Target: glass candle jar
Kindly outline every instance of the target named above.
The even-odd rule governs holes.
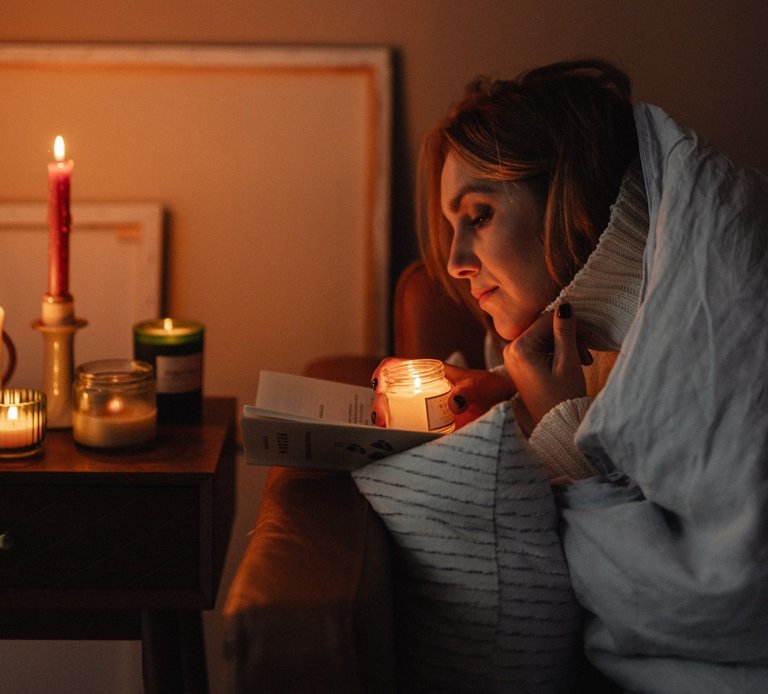
[[[33,389],[11,388],[0,390],[0,458],[13,458],[24,457],[35,454],[42,448],[46,435],[46,396],[42,391]]]
[[[429,359],[417,359],[397,362],[381,371],[389,412],[389,427],[400,429],[438,432],[443,433],[453,431],[455,425],[453,414],[449,407],[451,384],[446,378],[442,361]]]
[[[194,422],[200,419],[202,404],[204,325],[195,321],[172,318],[163,318],[139,322],[133,328],[134,348],[134,358],[150,364],[155,368],[157,394],[158,418],[160,422]]]
[[[81,364],[76,370],[73,391],[73,408],[72,427],[74,440],[79,444],[90,447],[104,449],[134,447],[150,443],[156,437],[157,417],[155,382],[152,366],[144,362],[127,360],[100,360]]]

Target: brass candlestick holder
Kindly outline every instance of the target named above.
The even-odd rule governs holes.
[[[42,389],[47,399],[47,428],[52,429],[72,428],[74,357],[74,339],[76,331],[86,326],[88,321],[75,317],[73,296],[69,295],[55,296],[47,294],[43,296],[41,319],[33,322],[32,327],[42,333],[44,342]]]

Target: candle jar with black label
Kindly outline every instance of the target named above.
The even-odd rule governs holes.
[[[158,413],[158,422],[165,423],[196,422],[200,420],[202,404],[204,325],[195,321],[172,318],[163,318],[139,322],[133,328],[134,348],[134,358],[151,364],[155,370]]]

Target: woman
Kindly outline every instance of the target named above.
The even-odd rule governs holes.
[[[469,282],[471,295],[492,318],[497,334],[510,344],[504,352],[506,368],[487,373],[466,372],[447,366],[454,383],[453,405],[460,426],[516,392],[515,409],[521,427],[529,435],[546,413],[561,402],[585,397],[588,388],[579,361],[591,364],[594,358],[585,347],[601,350],[619,348],[615,338],[607,341],[582,327],[581,341],[576,341],[573,323],[560,317],[572,307],[565,301],[560,312],[545,311],[590,256],[608,222],[610,209],[617,197],[625,173],[638,154],[628,77],[602,60],[553,65],[526,73],[518,82],[479,80],[469,85],[466,96],[451,115],[425,138],[421,155],[421,180],[426,183],[426,221],[421,226],[420,244],[429,268],[456,294],[444,273]],[[627,180],[619,228],[648,225],[640,169],[633,167]],[[563,459],[559,443],[555,452],[544,451],[552,479],[571,474],[581,478],[594,472],[573,447]],[[590,371],[590,392],[596,392],[612,364],[613,356],[603,351]],[[550,416],[555,433],[582,413],[589,401],[570,402],[567,412]],[[386,397],[376,397],[373,420],[383,427],[387,424]],[[643,251],[645,228],[628,239],[620,238],[636,256]],[[533,436],[533,444],[551,444],[546,425]],[[640,274],[638,265],[629,290],[637,293]],[[386,359],[373,376],[379,383]],[[630,312],[637,298],[629,297]]]
[[[471,84],[464,100],[425,140],[421,161],[426,190],[427,223],[421,237],[423,255],[434,272],[468,281],[470,292],[506,342],[503,368],[481,373],[450,369],[458,424],[494,417],[492,405],[506,402],[551,483],[557,498],[560,535],[575,595],[584,611],[584,639],[589,660],[622,689],[653,692],[758,691],[768,686],[768,360],[768,314],[768,183],[759,173],[736,166],[654,106],[631,104],[629,81],[623,73],[601,60],[557,64],[528,72],[516,81],[479,81]],[[355,475],[359,486],[379,511],[383,476],[376,470]],[[384,383],[373,406],[376,423],[387,424]],[[615,351],[620,354],[606,382]]]

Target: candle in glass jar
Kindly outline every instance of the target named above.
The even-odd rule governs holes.
[[[153,372],[150,365],[142,362],[126,360],[102,360],[84,364],[78,367],[74,389],[74,402],[72,420],[73,438],[79,444],[95,448],[121,448],[137,446],[150,442],[156,437],[157,413]]]
[[[48,295],[57,297],[69,295],[69,241],[71,221],[70,208],[70,192],[73,161],[64,159],[65,149],[63,138],[57,135],[54,144],[54,153],[55,161],[48,164]]]
[[[0,448],[19,448],[31,444],[34,439],[34,426],[30,417],[23,411],[20,415],[18,405],[12,405],[5,409],[4,414],[0,420]]]
[[[110,401],[102,412],[74,411],[73,416],[73,438],[80,444],[96,448],[119,448],[138,445],[152,441],[156,435],[156,409],[145,409],[126,406],[117,397]]]
[[[195,422],[201,415],[203,366],[204,326],[196,321],[167,317],[159,319],[145,321],[134,325],[134,358],[154,365],[157,383],[158,418],[162,422]]]
[[[45,409],[45,395],[40,391],[32,389],[5,389],[0,391],[0,457],[14,457],[34,453],[42,446],[46,432]]]
[[[382,375],[389,413],[389,428],[447,433],[454,430],[454,418],[449,406],[451,384],[445,377],[443,364],[439,360],[419,359],[401,361],[383,369]]]

